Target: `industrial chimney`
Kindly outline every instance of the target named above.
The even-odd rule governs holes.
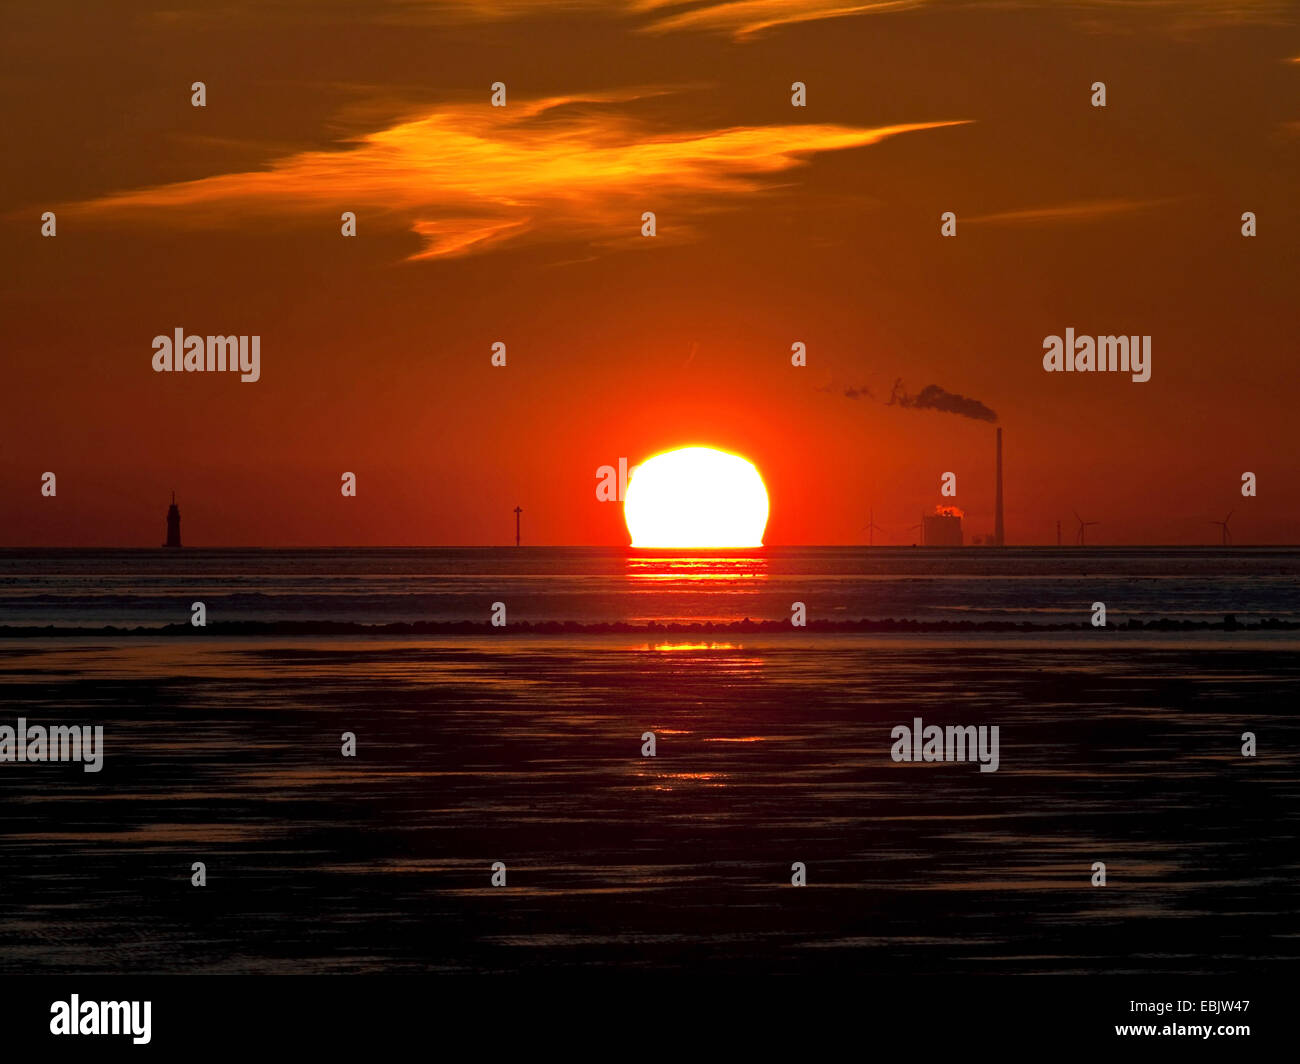
[[[1002,440],[1002,430],[1000,426],[996,431],[996,483],[995,506],[996,510],[994,540],[996,546],[1001,547],[1005,545],[1004,532],[1003,504]]]

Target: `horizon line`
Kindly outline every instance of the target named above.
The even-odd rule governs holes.
[[[520,550],[559,549],[633,551],[651,553],[684,553],[717,552],[748,553],[770,550],[801,549],[853,549],[893,551],[900,550],[993,552],[1026,549],[1072,551],[1131,549],[1217,550],[1226,551],[1261,549],[1300,549],[1300,542],[1232,544],[1186,543],[1043,544],[1036,543],[992,545],[966,544],[959,546],[928,546],[920,542],[905,544],[799,543],[765,544],[752,547],[636,547],[631,545],[558,543],[516,545],[507,543],[469,544],[287,544],[280,545],[222,544],[191,545],[181,547],[122,545],[0,545],[0,552],[47,551],[132,551],[174,554],[218,550],[269,551],[312,550]]]

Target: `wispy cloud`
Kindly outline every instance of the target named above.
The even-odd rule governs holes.
[[[647,31],[660,33],[683,30],[721,31],[742,38],[784,25],[852,16],[907,10],[925,6],[928,0],[875,0],[871,2],[836,2],[832,0],[732,0],[722,3],[708,3],[658,18],[645,27]],[[633,6],[642,11],[670,7],[681,7],[670,0],[639,0]]]
[[[575,0],[398,0],[396,7],[400,18],[444,21],[474,19],[513,20],[574,14],[631,19],[636,30],[652,33],[684,31],[725,33],[742,40],[775,28],[801,23],[922,9],[1042,9],[1084,20],[1088,28],[1101,32],[1131,27],[1140,21],[1176,31],[1240,24],[1294,25],[1298,18],[1294,0]]]
[[[1088,221],[1099,217],[1137,212],[1170,202],[1164,199],[1145,200],[1116,198],[1084,201],[1062,204],[1020,208],[961,218],[962,224],[1024,224],[1046,222],[1065,222]]]
[[[795,168],[817,153],[872,145],[900,134],[962,124],[951,120],[867,128],[822,123],[656,132],[610,105],[638,98],[628,96],[556,97],[492,108],[484,104],[444,106],[432,113],[358,138],[343,150],[299,152],[277,160],[268,168],[113,194],[67,208],[100,218],[166,214],[167,226],[220,227],[242,224],[250,217],[313,219],[313,224],[334,224],[343,209],[358,212],[360,228],[401,225],[423,238],[415,259],[464,255],[509,242],[607,240],[619,233],[638,235],[642,210],[656,210],[661,233],[683,232],[694,214],[726,205],[734,196],[764,191],[764,176]]]
[[[1118,17],[1135,16],[1157,16],[1168,25],[1178,28],[1202,28],[1235,24],[1293,24],[1297,16],[1294,0],[1063,0],[1013,0],[1016,6],[1051,4],[1069,10],[1111,14]]]

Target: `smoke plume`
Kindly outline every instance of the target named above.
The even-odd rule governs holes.
[[[933,410],[955,414],[981,421],[994,422],[998,420],[996,412],[978,400],[948,391],[937,385],[928,385],[915,395],[910,395],[902,388],[902,378],[895,380],[892,393],[887,405],[897,405],[908,408]]]

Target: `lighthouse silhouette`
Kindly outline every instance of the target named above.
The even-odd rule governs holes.
[[[180,531],[180,516],[179,509],[175,501],[175,494],[173,491],[171,504],[168,510],[166,519],[167,527],[167,538],[164,546],[168,548],[178,548],[182,547]]]

